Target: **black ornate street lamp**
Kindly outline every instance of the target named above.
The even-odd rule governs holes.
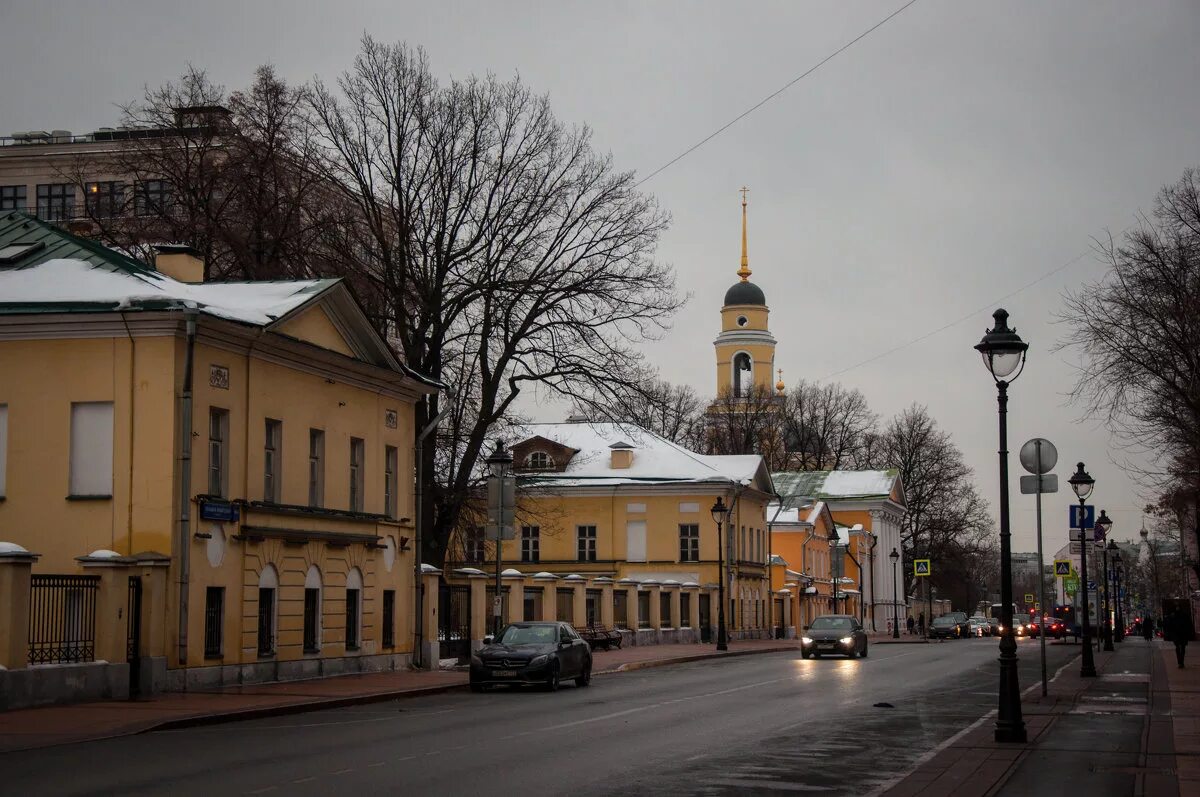
[[[1113,631],[1114,641],[1119,642],[1123,641],[1124,631],[1124,624],[1122,614],[1122,599],[1120,591],[1120,576],[1121,556],[1119,548],[1115,541],[1110,540],[1106,548],[1110,556],[1109,560],[1113,569],[1105,576],[1112,579],[1113,595],[1113,611],[1115,618],[1115,625]]]
[[[718,496],[717,500],[711,509],[711,514],[717,526],[718,560],[718,629],[716,650],[723,651],[728,649],[725,609],[725,585],[724,546],[722,540],[722,530],[727,524],[731,509],[724,504],[722,496]]]
[[[893,566],[893,636],[894,640],[900,638],[898,614],[897,587],[897,565],[900,555],[894,547],[892,551],[888,556]]]
[[[1108,557],[1110,548],[1106,545],[1107,535],[1113,524],[1105,510],[1101,510],[1100,515],[1095,522],[1096,530],[1096,539],[1102,544],[1104,593],[1103,598],[1103,623],[1101,627],[1103,638],[1103,646],[1105,651],[1113,652],[1112,609],[1112,603],[1109,590],[1109,582],[1110,578]]]
[[[1027,737],[1022,715],[1013,617],[1007,438],[1007,386],[1023,372],[1028,346],[1007,324],[1008,314],[1004,309],[997,309],[993,314],[994,326],[974,348],[981,353],[985,365],[995,382],[998,390],[1000,499],[999,503],[1001,556],[1000,566],[1001,584],[1001,619],[999,704],[994,737],[997,742],[1025,742]]]
[[[837,565],[837,548],[839,544],[836,528],[831,531],[828,541],[830,548],[830,571],[831,591],[832,613],[837,615],[838,611],[839,574],[840,569]]]
[[[496,528],[495,585],[495,600],[497,606],[502,606],[501,569],[501,550],[506,507],[504,507],[504,482],[509,477],[513,463],[513,458],[510,452],[506,450],[503,441],[497,441],[493,453],[485,460],[491,477],[497,481],[496,494],[499,498],[499,506],[493,507],[496,511],[495,524]],[[499,637],[502,621],[501,613],[491,606],[493,614],[493,636]]]
[[[1086,510],[1086,500],[1091,494],[1094,487],[1094,479],[1086,472],[1084,462],[1078,462],[1077,471],[1069,481],[1079,500],[1079,512],[1080,540],[1081,544],[1080,577],[1083,581],[1084,598],[1080,607],[1081,619],[1082,650],[1081,677],[1097,677],[1091,645],[1090,609],[1087,583],[1088,579],[1087,552],[1091,541],[1087,539],[1083,529]]]

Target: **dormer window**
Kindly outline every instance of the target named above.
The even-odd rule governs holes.
[[[529,470],[548,470],[554,468],[554,460],[546,451],[534,451],[527,456],[526,461],[526,465]]]

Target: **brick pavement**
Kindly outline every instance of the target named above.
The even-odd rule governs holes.
[[[461,689],[467,685],[467,673],[462,670],[433,671],[397,671],[228,687],[212,690],[162,694],[146,700],[97,702],[0,712],[0,753],[134,734],[152,730],[316,710]],[[798,641],[748,640],[731,642],[727,652],[719,653],[710,645],[689,644],[631,647],[613,651],[596,651],[594,662],[595,673],[609,673],[711,658],[798,649]]]

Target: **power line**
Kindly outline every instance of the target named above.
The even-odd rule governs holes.
[[[793,79],[713,132],[637,182],[634,187],[640,186],[716,137],[744,118],[784,92],[796,83],[810,75],[822,66],[915,4],[918,0],[911,0],[811,67],[806,71]]]

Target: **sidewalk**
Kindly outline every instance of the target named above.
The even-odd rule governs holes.
[[[249,685],[202,692],[170,693],[139,701],[112,701],[26,709],[0,713],[0,753],[135,734],[157,729],[182,727],[317,710],[466,689],[469,675],[461,670],[442,671],[401,671]],[[797,650],[798,641],[749,640],[731,642],[727,652],[718,652],[710,645],[687,644],[633,647],[612,651],[595,651],[594,673],[605,674],[712,658]]]
[[[993,740],[995,711],[984,717],[919,760],[916,768],[884,792],[891,797],[927,797],[958,796],[1095,794],[1100,795],[1200,795],[1200,661],[1181,671],[1175,664],[1173,646],[1129,637],[1111,653],[1094,654],[1099,678],[1080,678],[1078,656],[1063,667],[1050,685],[1050,694],[1043,699],[1038,682],[1025,690],[1022,709],[1028,737],[1026,744],[999,744]]]

